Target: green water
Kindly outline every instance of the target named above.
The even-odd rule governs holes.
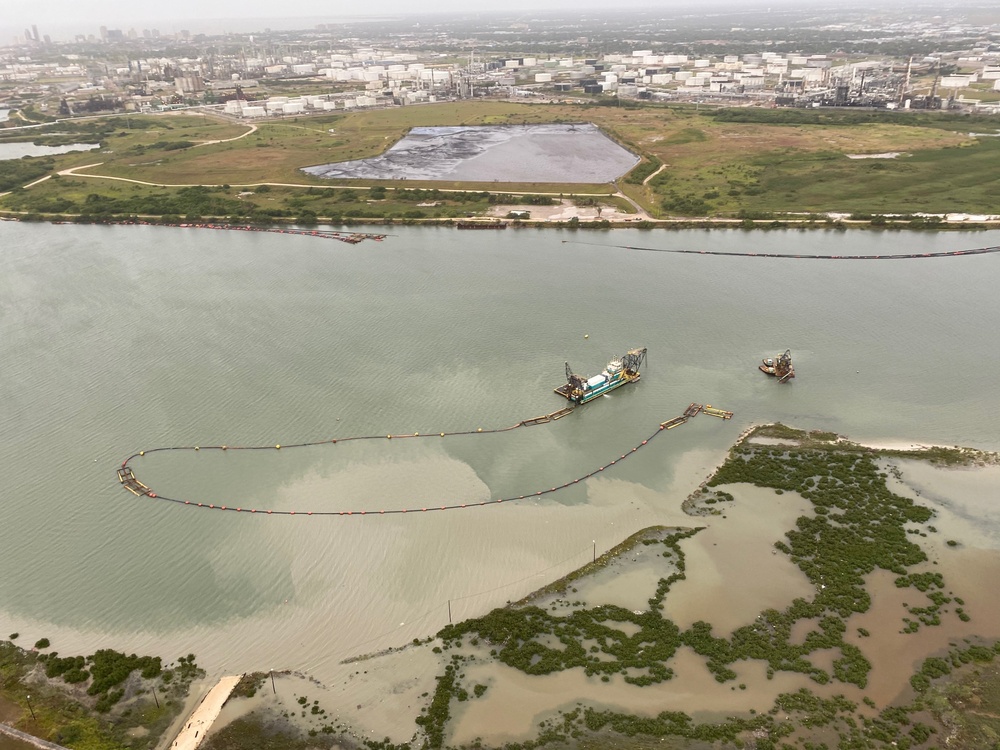
[[[1000,233],[677,232],[530,230],[473,233],[444,228],[396,228],[386,241],[353,246],[309,237],[148,227],[79,227],[0,223],[0,550],[0,629],[19,630],[28,641],[47,635],[61,654],[108,645],[174,656],[194,651],[211,671],[275,667],[321,671],[340,657],[428,635],[447,622],[447,601],[455,599],[455,616],[469,616],[521,595],[588,560],[595,540],[600,552],[675,507],[704,475],[746,425],[779,420],[868,440],[900,440],[1000,449],[1000,298],[996,293],[1000,256],[872,262],[746,259],[636,252],[600,246],[619,244],[751,252],[866,254],[933,252],[1000,244]],[[582,475],[629,449],[696,400],[736,411],[733,422],[698,417],[587,485],[519,505],[403,517],[268,518],[201,511],[134,497],[120,489],[114,470],[132,452],[164,445],[282,444],[359,434],[424,433],[505,426],[566,404],[553,394],[568,359],[576,372],[594,375],[611,357],[639,345],[650,350],[643,380],[552,424],[505,434],[426,441],[387,441],[254,453],[163,453],[136,463],[141,479],[162,494],[218,504],[308,510],[413,507],[527,494]],[[798,378],[784,387],[756,371],[758,362],[791,348]]]

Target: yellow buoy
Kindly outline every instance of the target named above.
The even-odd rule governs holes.
[[[195,446],[194,449],[195,451],[199,451],[200,450],[199,446]]]
[[[275,448],[280,450],[281,446],[280,444],[276,444]]]
[[[479,428],[478,427],[477,432],[481,432],[483,431],[482,428]]]
[[[144,456],[144,451],[140,451],[139,455],[142,456]]]
[[[589,334],[584,334],[584,338],[587,339],[589,339]]]

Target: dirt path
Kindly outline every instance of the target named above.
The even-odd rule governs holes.
[[[666,168],[667,164],[662,164],[659,168],[643,180],[643,186],[647,185],[651,180]]]
[[[255,124],[251,124],[248,131],[238,136],[227,139],[210,140],[197,143],[194,148],[203,146],[236,141],[246,137],[256,132],[258,129]]]

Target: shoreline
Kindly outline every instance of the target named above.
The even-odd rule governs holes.
[[[820,217],[812,218],[777,217],[765,219],[745,219],[721,217],[658,218],[592,219],[578,220],[510,219],[499,217],[510,229],[527,228],[579,229],[586,230],[640,229],[647,230],[721,229],[762,230],[788,229],[890,231],[911,231],[925,233],[965,231],[988,231],[1000,229],[1000,219],[976,221],[943,219],[935,225],[912,226],[909,219],[896,222],[891,220],[876,226],[869,220]],[[0,221],[27,223],[70,224],[74,225],[191,227],[204,223],[228,228],[256,231],[277,230],[284,227],[305,231],[318,230],[338,231],[357,226],[422,226],[455,228],[467,220],[459,218],[354,218],[333,224],[331,217],[316,217],[315,224],[304,224],[292,219],[277,216],[270,224],[250,223],[227,223],[224,217],[204,217],[188,222],[146,214],[132,219],[91,219],[79,214],[44,214],[0,209]],[[468,220],[496,221],[497,216],[483,216]]]

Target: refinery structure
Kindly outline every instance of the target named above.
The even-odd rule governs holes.
[[[419,23],[396,33],[377,25],[360,28],[319,26],[309,31],[211,36],[183,31],[168,37],[157,30],[100,29],[100,35],[78,36],[71,42],[53,41],[33,27],[0,52],[0,107],[15,109],[21,103],[32,100],[44,113],[70,115],[104,111],[148,111],[191,106],[210,107],[229,117],[248,120],[361,108],[403,106],[459,99],[496,98],[584,103],[687,102],[733,106],[846,107],[1000,111],[1000,30],[970,28],[968,47],[935,49],[923,39],[933,31],[946,41],[954,29],[921,30],[912,46],[919,52],[904,55],[873,54],[841,49],[811,51],[805,43],[790,51],[770,42],[676,44],[620,49],[591,54],[587,48],[608,50],[610,43],[581,38],[555,46],[540,35],[533,52],[530,30],[516,29],[518,41],[498,43],[489,35],[469,38],[454,30],[421,29]],[[516,33],[499,26],[492,37]]]

